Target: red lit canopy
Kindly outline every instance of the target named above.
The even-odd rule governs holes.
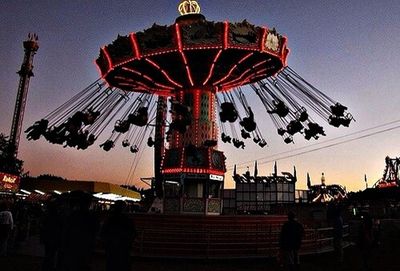
[[[171,96],[178,90],[196,87],[211,87],[219,92],[257,81],[275,74],[285,66],[289,50],[286,45],[287,39],[277,34],[275,30],[254,26],[245,21],[241,23],[217,22],[217,23],[206,21],[203,16],[198,19],[186,21],[178,20],[174,25],[168,26],[154,25],[150,28],[142,32],[132,33],[128,36],[119,36],[113,43],[102,48],[99,57],[96,61],[102,76],[111,86],[127,91],[149,92],[160,95]]]

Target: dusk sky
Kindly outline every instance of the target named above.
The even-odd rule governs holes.
[[[325,128],[327,136],[317,141],[307,141],[302,136],[295,137],[295,144],[285,145],[264,108],[256,111],[256,119],[270,147],[262,149],[251,144],[245,151],[220,143],[219,147],[227,155],[226,187],[234,187],[231,178],[233,164],[240,164],[239,171],[244,173],[248,165],[252,171],[254,160],[259,160],[259,174],[270,174],[273,169],[273,161],[278,159],[278,170],[289,171],[296,165],[299,180],[297,188],[306,188],[306,173],[309,172],[313,183],[320,182],[321,171],[325,173],[327,184],[338,183],[346,186],[348,190],[354,191],[365,188],[363,174],[367,174],[369,186],[373,185],[383,175],[385,156],[400,157],[400,91],[400,5],[398,0],[339,0],[335,1],[251,0],[242,1],[228,0],[199,0],[203,13],[209,21],[224,21],[239,22],[245,19],[256,25],[276,28],[279,33],[288,37],[288,45],[291,50],[288,61],[289,66],[329,96],[347,106],[356,120],[349,128],[334,128],[315,117]],[[94,62],[98,55],[100,47],[110,43],[120,34],[125,35],[151,27],[154,22],[163,25],[172,25],[178,15],[177,8],[179,0],[64,1],[58,0],[1,0],[0,5],[0,115],[0,132],[9,135],[19,79],[17,74],[23,59],[22,43],[30,32],[38,34],[40,47],[34,61],[34,76],[31,80],[23,125],[23,130],[43,117],[100,77]],[[23,134],[20,141],[19,158],[25,161],[24,169],[34,176],[47,173],[71,179],[104,181],[123,184],[127,181],[134,155],[119,145],[110,152],[104,151],[97,146],[108,138],[109,133],[105,133],[92,147],[85,151],[65,148],[48,143],[43,139],[28,142]],[[128,181],[132,184],[143,186],[138,178],[153,176],[152,149],[147,148],[135,173]],[[244,90],[252,91],[247,86]]]

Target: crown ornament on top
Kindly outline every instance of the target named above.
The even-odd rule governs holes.
[[[178,12],[179,10],[180,15],[196,14],[200,14],[201,8],[200,10],[200,6],[197,1],[193,0],[182,0],[178,7]]]

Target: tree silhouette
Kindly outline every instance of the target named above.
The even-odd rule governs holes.
[[[1,172],[19,175],[23,172],[23,161],[16,158],[13,154],[14,153],[12,148],[10,144],[9,143],[8,137],[1,133],[0,134],[0,170]]]

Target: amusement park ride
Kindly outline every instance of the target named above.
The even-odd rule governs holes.
[[[17,157],[20,137],[25,109],[26,101],[29,87],[30,77],[34,76],[33,71],[33,62],[34,56],[39,48],[38,41],[38,36],[35,34],[28,34],[28,40],[23,42],[25,53],[23,61],[21,68],[18,72],[20,79],[18,87],[17,97],[14,111],[12,125],[10,135],[10,147],[12,148],[12,152],[15,157]]]
[[[386,165],[382,178],[375,183],[374,187],[379,188],[396,187],[400,187],[400,158],[391,158],[387,156],[385,159]]]
[[[323,172],[321,178],[321,183],[319,184],[312,185],[311,182],[309,174],[307,174],[307,178],[308,196],[310,202],[317,203],[323,203],[341,200],[347,198],[347,193],[346,188],[338,184],[336,184],[326,185],[325,180],[325,176]]]
[[[285,143],[292,143],[295,135],[303,135],[308,141],[325,135],[324,129],[311,116],[311,110],[333,127],[348,126],[353,119],[346,107],[330,98],[305,80],[287,65],[288,49],[287,38],[281,35],[273,28],[255,26],[246,21],[238,23],[208,21],[200,13],[200,7],[197,1],[185,0],[180,3],[178,9],[181,14],[172,25],[164,26],[155,24],[144,31],[117,37],[112,43],[101,48],[96,62],[102,77],[27,130],[28,139],[37,140],[43,135],[49,142],[79,149],[85,149],[92,145],[109,124],[116,120],[112,134],[100,147],[109,152],[120,138],[123,146],[140,155],[146,137],[148,146],[154,147],[155,171],[155,188],[158,196],[164,198],[164,211],[183,213],[220,213],[220,195],[226,170],[224,153],[218,150],[218,133],[222,142],[232,144],[240,150],[251,141],[263,149],[267,144],[265,138],[257,123],[253,108],[245,96],[252,91],[260,100]]]

